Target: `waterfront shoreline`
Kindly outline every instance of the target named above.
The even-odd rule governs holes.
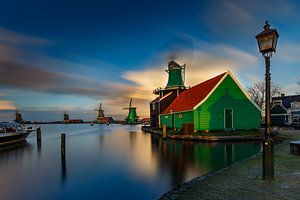
[[[260,141],[262,140],[262,136],[252,135],[247,135],[239,136],[235,135],[227,136],[216,136],[214,135],[210,136],[206,136],[192,135],[193,134],[187,135],[183,135],[167,134],[167,138],[177,140],[192,140],[197,141],[216,142],[224,142],[243,141]],[[142,131],[146,132],[147,133],[154,134],[159,136],[162,137],[162,131],[153,129],[150,127],[142,126]]]
[[[230,166],[204,176],[198,177],[177,186],[161,196],[159,199],[230,199],[296,199],[300,194],[299,186],[300,184],[300,169],[297,168],[300,164],[299,156],[290,154],[289,149],[289,141],[296,139],[300,140],[300,131],[283,131],[279,134],[287,139],[281,144],[275,146],[275,181],[266,181],[262,180],[262,165],[261,167],[262,154],[260,153],[245,160],[234,164]]]

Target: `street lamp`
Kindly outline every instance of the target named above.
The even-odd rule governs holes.
[[[265,79],[266,82],[265,87],[266,96],[265,103],[265,136],[263,142],[263,179],[270,180],[274,180],[274,148],[273,139],[271,135],[270,116],[270,82],[271,78],[270,73],[270,59],[273,53],[277,52],[276,51],[277,42],[279,35],[276,29],[270,29],[270,26],[266,20],[264,31],[255,36],[258,42],[259,50],[262,54],[265,59],[266,70]]]

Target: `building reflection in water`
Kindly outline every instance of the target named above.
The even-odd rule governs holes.
[[[104,150],[108,150],[115,155],[113,157],[120,157],[130,160],[129,162],[130,168],[135,176],[145,177],[149,180],[155,180],[159,177],[167,177],[170,188],[197,176],[201,176],[220,169],[253,155],[260,151],[260,143],[210,143],[190,141],[168,140],[170,139],[165,140],[155,135],[133,131],[128,131],[128,135],[120,133],[114,133],[117,135],[105,137],[107,145]],[[99,141],[103,142],[103,138]]]
[[[170,185],[175,186],[193,177],[203,175],[220,169],[258,153],[261,148],[259,143],[247,142],[249,143],[208,143],[189,141],[161,140],[161,138],[151,134],[152,153],[157,155],[160,170],[158,170],[159,172],[168,171],[170,178]]]

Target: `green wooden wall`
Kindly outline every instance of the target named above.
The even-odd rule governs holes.
[[[162,124],[166,124],[168,128],[173,127],[172,124],[172,117],[174,117],[174,128],[176,128],[181,129],[183,125],[181,124],[186,123],[192,123],[194,122],[193,115],[193,111],[189,111],[185,112],[171,114],[161,115],[160,118],[160,124],[162,127]]]
[[[171,114],[167,114],[165,115],[160,115],[160,126],[161,128],[163,124],[166,124],[167,128],[171,128],[172,126],[172,116]]]
[[[224,109],[233,109],[233,129],[251,129],[260,127],[260,110],[255,107],[248,99],[231,77],[228,75],[218,87],[202,105],[197,108],[193,111],[188,111],[179,113],[162,115],[160,117],[160,125],[165,124],[169,127],[172,127],[172,117],[174,117],[174,128],[182,128],[182,123],[194,123],[194,130],[224,130]],[[180,119],[179,117],[180,113],[182,115]]]
[[[245,95],[235,83],[233,79],[228,75],[218,87],[203,104],[194,110],[194,126],[195,130],[224,130],[224,109],[233,109],[233,129],[247,129],[258,128],[260,125],[260,112],[248,99]]]
[[[194,122],[193,115],[193,111],[189,111],[187,112],[175,113],[174,116],[175,118],[174,127],[180,129],[183,127],[183,123],[192,123]]]

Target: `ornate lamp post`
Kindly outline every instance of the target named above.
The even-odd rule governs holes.
[[[263,179],[270,180],[274,180],[274,148],[273,139],[271,134],[270,117],[270,82],[271,78],[270,73],[270,59],[273,53],[277,52],[276,51],[277,42],[279,35],[276,29],[270,29],[270,26],[267,20],[263,31],[256,36],[257,42],[258,42],[259,50],[262,54],[265,59],[266,70],[265,79],[266,82],[265,87],[266,96],[265,103],[265,136],[263,142]]]

